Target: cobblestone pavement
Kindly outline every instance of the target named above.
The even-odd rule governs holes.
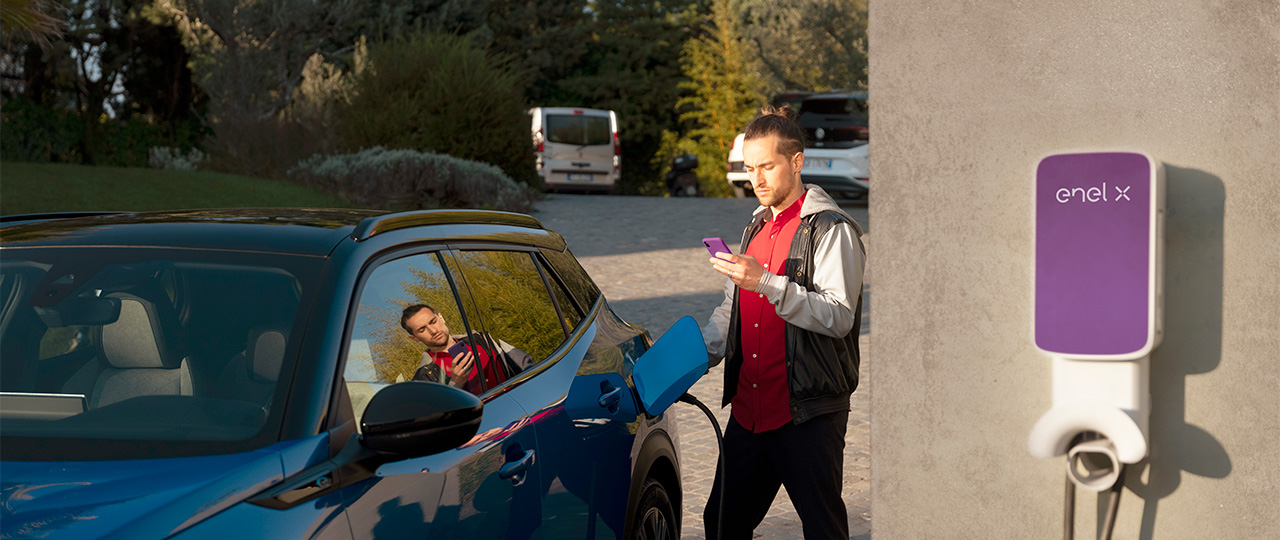
[[[573,252],[601,288],[613,309],[624,319],[649,329],[655,340],[682,316],[691,314],[701,326],[722,299],[723,278],[711,268],[700,238],[719,235],[738,253],[742,230],[757,205],[755,199],[710,199],[570,195],[553,194],[536,204],[535,216],[550,229],[563,234]],[[860,344],[862,353],[861,384],[853,396],[846,440],[843,497],[846,502],[851,538],[861,540],[870,539],[870,405],[869,368],[870,288],[864,285],[864,307]],[[707,416],[693,406],[678,403],[672,407],[680,427],[680,448],[684,493],[682,539],[704,540],[702,509],[708,499],[718,457],[718,446]],[[754,536],[765,540],[802,538],[800,521],[784,488]],[[727,423],[730,410],[719,408],[723,379],[723,366],[715,368],[694,386],[691,392],[715,412],[722,429]],[[868,232],[862,239],[870,252],[870,231],[866,204],[842,205]],[[733,519],[733,510],[728,510],[725,517]]]

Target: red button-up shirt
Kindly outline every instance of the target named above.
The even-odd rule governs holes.
[[[743,362],[735,396],[732,401],[732,416],[743,427],[755,433],[760,433],[778,428],[792,421],[784,339],[786,322],[777,315],[775,308],[763,294],[741,289],[739,311]],[[800,211],[804,198],[803,194],[800,199],[769,220],[750,242],[745,254],[755,257],[765,270],[777,275],[784,275],[785,264],[793,237],[800,223]]]
[[[496,386],[507,379],[490,355],[486,347],[469,347],[467,349],[473,351],[473,368],[463,388],[471,393],[479,395],[483,390]],[[446,351],[430,353],[440,367],[445,370],[446,376],[453,377],[452,365],[454,358]],[[484,372],[485,384],[482,389],[478,373]]]

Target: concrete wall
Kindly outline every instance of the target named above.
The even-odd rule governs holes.
[[[1031,458],[1026,435],[1052,402],[1050,362],[1035,352],[1031,339],[1032,173],[1037,157],[1056,149],[1121,146],[1149,152],[1168,165],[1166,328],[1164,343],[1152,357],[1151,457],[1128,472],[1115,538],[1280,538],[1280,185],[1280,4],[1273,0],[1009,1],[872,0],[870,16],[870,87],[873,115],[871,218],[875,226],[868,278],[874,289],[871,343],[873,536],[876,540],[967,538],[1020,539],[1061,538],[1064,461]],[[1077,513],[1077,537],[1093,538],[1101,498],[1081,490]]]

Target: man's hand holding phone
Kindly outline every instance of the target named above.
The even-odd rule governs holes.
[[[703,238],[703,243],[712,256],[710,260],[716,270],[726,276],[741,288],[752,291],[756,290],[763,274],[764,269],[754,257],[749,255],[735,255],[720,237]]]
[[[474,367],[474,356],[470,351],[465,342],[459,341],[449,348],[448,352],[453,359],[451,367],[451,385],[460,387],[469,379]]]

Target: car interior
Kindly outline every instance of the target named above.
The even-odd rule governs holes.
[[[3,314],[3,378],[0,382],[0,413],[8,430],[29,428],[49,434],[65,429],[89,436],[184,438],[191,437],[242,438],[256,434],[265,421],[276,390],[302,290],[296,278],[281,269],[254,266],[184,261],[141,261],[99,266],[53,265],[7,260],[3,267]],[[197,434],[183,423],[205,428]]]

